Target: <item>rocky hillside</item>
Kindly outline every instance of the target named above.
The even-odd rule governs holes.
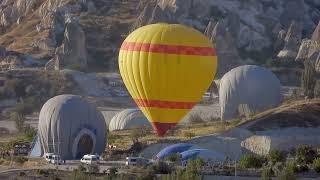
[[[245,63],[252,63],[265,64],[267,60],[276,57],[280,59],[300,59],[304,57],[304,53],[309,41],[301,39],[308,38],[317,41],[320,36],[312,34],[320,19],[320,2],[316,0],[269,0],[255,1],[233,0],[153,0],[149,1],[143,0],[85,0],[81,1],[71,0],[0,0],[0,24],[1,28],[0,43],[6,50],[2,49],[0,66],[4,69],[28,66],[46,67],[46,69],[60,69],[64,68],[81,69],[90,69],[95,71],[100,69],[112,71],[117,70],[116,62],[118,49],[125,36],[134,29],[143,25],[156,22],[177,22],[192,26],[205,33],[217,46],[220,63],[219,76],[235,66]],[[319,46],[311,51],[318,51]],[[10,55],[5,55],[8,51]]]
[[[138,0],[123,0],[119,1],[107,0],[84,0],[84,1],[70,0],[0,0],[0,24],[1,28],[0,43],[8,52],[12,51],[22,55],[9,58],[3,58],[2,63],[3,68],[9,67],[14,68],[24,66],[35,66],[34,64],[30,65],[26,63],[27,58],[40,62],[37,66],[42,67],[46,66],[47,69],[57,69],[66,67],[76,69],[82,69],[87,67],[87,65],[94,68],[103,66],[105,71],[108,66],[113,64],[116,58],[117,50],[123,38],[128,31],[129,27],[133,22],[138,12],[136,8]]]
[[[277,149],[289,151],[300,144],[309,144],[315,146],[320,146],[319,132],[320,124],[320,99],[315,99],[313,100],[301,101],[285,104],[279,107],[262,113],[253,119],[239,126],[240,129],[247,130],[253,134],[244,138],[241,144],[242,147],[255,153],[265,155],[272,149]]]

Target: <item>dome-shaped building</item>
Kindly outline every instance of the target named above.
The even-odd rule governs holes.
[[[249,115],[277,106],[281,101],[281,85],[279,79],[270,71],[265,68],[253,65],[244,65],[233,69],[224,75],[220,81],[219,88],[219,100],[221,112],[221,119],[226,120],[230,119],[237,118],[239,114]]]
[[[148,120],[139,109],[127,109],[125,110],[124,110],[115,115],[111,120],[109,124],[109,131],[121,130],[133,128],[142,126],[146,126],[151,127],[151,125],[149,121]]]
[[[105,121],[102,115],[95,107],[91,105],[79,96],[73,95],[59,95],[48,100],[42,107],[39,118],[38,133],[38,137],[40,142],[41,154],[50,153],[60,154],[62,159],[73,159],[80,158],[85,154],[100,154],[104,151],[106,143],[106,126]]]

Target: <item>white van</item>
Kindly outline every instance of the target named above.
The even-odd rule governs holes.
[[[49,163],[56,164],[63,164],[65,161],[61,159],[60,155],[57,155],[53,153],[46,153],[44,156],[46,161]]]
[[[51,163],[54,164],[59,164],[59,165],[64,163],[65,161],[62,160],[60,156],[61,155],[52,155],[52,158]]]
[[[45,160],[49,163],[51,162],[52,158],[52,156],[55,154],[53,153],[46,153],[44,156]]]
[[[99,162],[99,156],[95,155],[91,155],[87,154],[88,155],[84,155],[83,158],[79,161],[82,163],[90,165],[93,164],[98,164]]]

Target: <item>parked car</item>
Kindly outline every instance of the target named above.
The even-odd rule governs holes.
[[[62,160],[60,155],[52,155],[52,159],[51,159],[50,163],[54,164],[58,164],[58,165],[66,163],[65,162],[65,160]]]
[[[52,153],[46,153],[44,156],[46,161],[49,163],[54,164],[64,164],[65,162],[65,160],[61,159],[60,155],[59,155]]]
[[[126,165],[129,166],[142,166],[146,165],[150,163],[150,160],[145,158],[139,157],[126,157]]]
[[[88,155],[84,155],[82,159],[79,161],[82,163],[90,165],[94,164],[98,164],[99,162],[99,156],[95,155],[94,155],[86,154]]]

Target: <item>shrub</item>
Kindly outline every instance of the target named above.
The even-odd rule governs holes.
[[[82,171],[78,170],[80,169],[77,169],[73,170],[71,174],[69,179],[74,180],[85,180],[90,179],[90,176],[86,174]]]
[[[88,168],[88,172],[92,174],[97,173],[99,173],[99,166],[94,164],[90,165],[88,165],[87,170]]]
[[[316,158],[318,159],[314,159],[313,163],[313,167],[316,172],[319,173],[320,173],[320,158]]]
[[[282,152],[278,150],[271,150],[268,155],[268,160],[273,164],[275,164],[277,162],[281,162],[285,161],[286,158],[284,152]]]
[[[199,114],[195,113],[191,113],[193,114],[190,114],[189,118],[188,118],[190,123],[203,123],[204,121]]]
[[[17,130],[21,132],[22,130],[23,132],[25,119],[24,115],[20,114],[16,112],[14,112],[10,114],[10,120],[15,122],[15,123]]]
[[[37,174],[44,176],[48,176],[49,175],[49,171],[44,169],[38,169],[37,172]]]
[[[156,179],[156,175],[154,170],[150,169],[147,169],[144,173],[140,174],[137,178],[137,180],[151,180]]]
[[[25,135],[25,140],[29,142],[33,142],[32,141],[34,138],[36,134],[37,133],[35,129],[29,125],[28,125],[24,127],[23,131]]]
[[[172,172],[172,168],[166,163],[162,161],[158,161],[158,162],[153,165],[152,165],[151,169],[157,174],[170,174]]]
[[[139,139],[146,136],[146,135],[150,134],[150,128],[142,127],[144,128],[140,127],[142,128],[136,128],[131,131],[131,137],[133,142],[139,142]]]
[[[85,72],[86,70],[87,69],[79,64],[72,64],[66,67],[69,69],[70,69],[78,71]]]
[[[24,172],[19,172],[19,176],[26,176],[26,173]]]
[[[188,161],[186,168],[187,173],[188,172],[191,172],[193,174],[200,174],[203,166],[204,166],[205,163],[203,159],[199,158],[198,158],[195,160]]]
[[[195,133],[188,131],[184,131],[183,134],[183,136],[189,139],[190,139],[195,136]]]
[[[35,94],[35,89],[33,85],[28,85],[25,89],[26,95],[31,96]]]
[[[77,170],[81,171],[82,172],[86,172],[86,167],[82,164],[79,165]]]
[[[166,161],[177,162],[179,162],[181,158],[181,155],[179,153],[175,153],[173,154],[172,154],[165,158]]]
[[[296,158],[298,163],[301,164],[307,164],[312,163],[315,158],[316,158],[317,154],[315,150],[315,149],[312,148],[312,146],[306,145],[299,145],[296,150]]]
[[[27,160],[28,162],[28,158],[21,156],[16,156],[18,157],[14,157],[13,161],[14,159],[14,162],[20,163],[18,164],[22,164],[26,162]]]
[[[114,144],[117,140],[118,138],[119,140],[119,136],[115,135],[111,132],[108,132],[107,137],[107,143],[110,144]]]
[[[239,163],[239,167],[244,169],[249,168],[261,168],[264,162],[264,158],[260,156],[252,154],[247,154],[243,156],[240,159]]]
[[[271,178],[274,174],[272,170],[272,168],[268,167],[264,167],[262,170],[261,175],[261,179],[264,180],[272,180],[272,178]]]
[[[16,105],[13,110],[15,112],[22,115],[26,115],[32,113],[35,108],[34,109],[34,104],[28,103],[22,103],[24,102],[20,103],[16,104]]]
[[[283,170],[285,166],[286,165],[282,162],[278,162],[276,163],[272,166],[272,170],[274,174],[274,175],[279,176]]]
[[[293,161],[289,162],[288,162],[286,167],[285,167],[281,173],[278,178],[280,180],[296,180],[297,178],[295,174],[296,168],[296,163]]]
[[[205,163],[204,162],[201,158],[197,158],[199,159],[188,161],[188,162],[185,169],[177,169],[174,174],[171,174],[169,178],[171,179],[175,179],[192,180],[198,180],[202,179],[201,177],[202,171],[202,167],[203,167]]]
[[[296,172],[301,173],[299,172],[304,172],[309,171],[309,169],[308,165],[304,164],[298,164],[296,167]]]
[[[25,88],[23,82],[23,80],[19,79],[9,79],[11,80],[7,80],[4,85],[4,90],[8,96],[13,97],[24,97],[26,93],[25,92]]]

